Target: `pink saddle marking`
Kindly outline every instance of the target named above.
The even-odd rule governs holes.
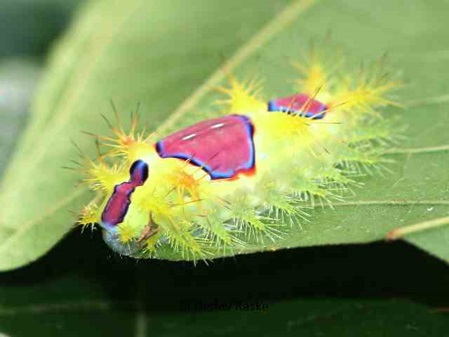
[[[219,179],[234,178],[240,173],[248,173],[254,169],[255,165],[255,152],[253,138],[254,128],[249,118],[242,115],[229,115],[227,116],[203,121],[188,127],[172,134],[163,139],[156,144],[156,149],[159,155],[163,158],[177,158],[188,161],[193,164],[200,167],[210,175],[211,179]]]

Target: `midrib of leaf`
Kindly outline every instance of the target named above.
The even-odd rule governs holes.
[[[435,206],[440,205],[449,206],[449,200],[362,200],[358,201],[342,203],[334,203],[331,205],[315,206],[312,208],[323,207],[333,207],[333,208],[345,206],[412,206],[416,205]],[[441,227],[448,226],[449,224],[449,217],[441,217],[439,218],[430,219],[422,222],[418,222],[408,225],[395,228],[385,235],[385,240],[394,240],[401,239],[408,235],[430,230]]]
[[[449,144],[447,145],[443,145],[426,147],[414,148],[402,148],[392,149],[388,151],[385,152],[388,154],[410,154],[427,153],[431,153],[449,151]]]
[[[405,236],[441,227],[449,225],[449,217],[442,217],[415,223],[411,225],[401,227],[394,229],[387,234],[387,240],[394,240],[405,237]]]
[[[313,208],[330,207],[355,206],[375,206],[379,205],[384,206],[398,206],[421,205],[426,205],[430,206],[439,205],[449,205],[449,200],[358,200],[360,201],[347,202],[343,202],[333,203],[329,205],[327,204],[313,206]]]

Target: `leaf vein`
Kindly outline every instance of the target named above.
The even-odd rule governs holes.
[[[429,153],[440,152],[449,151],[449,145],[442,145],[438,146],[434,146],[415,148],[400,148],[392,149],[386,152],[388,154],[412,154]]]

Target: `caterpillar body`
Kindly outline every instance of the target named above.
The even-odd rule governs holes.
[[[233,78],[228,86],[219,89],[228,98],[220,101],[224,107],[219,116],[212,116],[162,138],[152,134],[136,133],[137,119],[133,119],[131,130],[128,134],[120,127],[113,127],[114,137],[99,137],[111,149],[96,160],[87,160],[85,166],[86,182],[97,194],[93,201],[82,210],[79,220],[80,224],[100,224],[105,241],[117,253],[135,257],[158,257],[158,250],[169,247],[189,259],[207,259],[214,251],[228,249],[238,252],[249,241],[282,240],[284,229],[306,221],[307,215],[305,208],[316,198],[330,202],[335,198],[340,198],[354,182],[353,178],[365,168],[382,163],[382,152],[392,135],[390,123],[379,113],[379,108],[394,103],[389,97],[391,91],[398,86],[398,82],[390,79],[376,67],[353,74],[337,70],[327,72],[325,63],[313,58],[299,66],[300,74],[292,95],[280,98],[263,98],[259,82],[251,81],[245,84]]]

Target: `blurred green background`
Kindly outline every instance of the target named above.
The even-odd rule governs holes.
[[[305,248],[215,260],[210,265],[156,261],[136,261],[116,256],[105,247],[98,232],[72,231],[55,249],[33,264],[15,271],[0,274],[0,336],[81,336],[238,336],[442,336],[449,335],[449,271],[445,263],[402,242],[361,245]],[[83,1],[20,1],[0,1],[0,171],[4,169],[26,124],[33,92],[45,71],[46,58],[53,44],[69,25],[76,10]],[[211,55],[210,67],[220,63],[224,47],[211,48],[206,53]],[[282,8],[286,2],[267,1],[267,6]],[[245,305],[262,305],[265,310],[245,310]],[[243,23],[238,31],[242,38],[249,35]],[[175,106],[173,102],[167,103],[155,101],[156,106]],[[191,75],[200,85],[202,77],[193,71]],[[248,7],[243,15],[249,17],[252,11]],[[189,94],[187,90],[178,96]]]
[[[71,16],[79,1],[71,0],[48,0],[44,1],[22,0],[15,1],[1,0],[0,5],[0,84],[1,91],[0,102],[1,123],[0,132],[0,171],[7,163],[6,159],[11,153],[20,130],[25,124],[32,93],[38,80],[47,54],[52,42],[58,37],[69,23]]]

